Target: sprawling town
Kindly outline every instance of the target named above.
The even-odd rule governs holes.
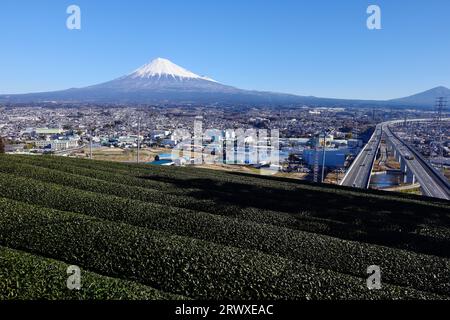
[[[244,156],[236,161],[227,161],[225,155],[212,162],[194,162],[192,157],[183,157],[183,161],[175,160],[171,153],[187,138],[175,132],[181,129],[193,133],[195,121],[201,121],[203,130],[214,129],[223,133],[221,139],[225,140],[226,130],[239,128],[271,131],[275,128],[279,133],[279,158],[275,175],[317,182],[340,184],[350,166],[373,134],[376,124],[390,120],[401,120],[403,124],[396,127],[399,134],[437,168],[449,177],[450,157],[449,122],[408,123],[407,119],[427,118],[434,119],[434,111],[423,111],[399,109],[345,108],[315,107],[301,106],[281,108],[224,107],[212,106],[102,106],[96,105],[70,106],[51,103],[15,106],[3,106],[0,110],[0,135],[7,141],[6,152],[20,154],[52,154],[112,161],[150,163],[160,165],[193,165],[215,169],[258,173],[260,168],[275,165],[263,157],[253,162]],[[390,154],[382,140],[379,155],[375,161],[371,184],[371,188],[421,193],[417,183],[404,185],[399,162]],[[210,152],[208,145],[211,141],[203,140],[201,153]],[[223,146],[216,145],[212,152],[217,152]]]

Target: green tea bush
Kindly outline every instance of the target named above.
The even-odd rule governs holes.
[[[436,299],[440,297],[433,294],[387,284],[380,290],[368,290],[365,286],[365,280],[302,264],[254,251],[219,245],[195,239],[170,235],[166,233],[88,217],[79,214],[64,212],[23,204],[15,201],[0,199],[0,245],[20,249],[51,258],[71,262],[91,271],[114,277],[124,278],[144,284],[163,291],[200,299],[355,299],[422,298]]]
[[[0,300],[104,300],[108,299],[115,300],[129,300],[133,299],[144,300],[174,300],[187,299],[184,297],[165,293],[144,285],[131,281],[108,277],[87,271],[82,271],[81,290],[69,290],[66,285],[67,277],[67,268],[69,264],[63,262],[34,255],[21,251],[14,250],[0,246]]]
[[[418,289],[447,294],[450,292],[447,270],[450,270],[450,262],[446,259],[383,247],[341,240],[318,234],[307,233],[290,229],[224,217],[202,212],[150,203],[83,191],[63,186],[0,173],[0,193],[5,197],[65,211],[76,212],[95,217],[168,232],[239,248],[255,250],[322,268],[365,278],[366,267],[373,264],[382,266],[385,281],[399,285],[414,287]]]

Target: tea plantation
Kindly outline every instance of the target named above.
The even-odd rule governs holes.
[[[201,169],[113,163],[58,157],[0,155],[0,299],[327,299],[450,299],[450,203],[442,200],[374,191],[361,191],[343,187],[310,184],[294,180]],[[69,265],[81,267],[81,290],[69,290],[66,285]],[[367,268],[372,265],[380,266],[382,287],[378,290],[367,288]]]

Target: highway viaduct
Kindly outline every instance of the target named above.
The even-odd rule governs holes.
[[[354,160],[340,184],[346,186],[350,186],[360,188],[368,188],[373,167],[380,145],[382,138],[385,139],[389,150],[400,164],[400,168],[404,175],[404,183],[419,183],[424,195],[444,199],[450,200],[450,185],[447,179],[428,162],[420,153],[399,138],[390,128],[405,123],[401,120],[381,123],[376,128],[370,140]],[[419,122],[432,121],[432,119],[413,119],[406,122]]]

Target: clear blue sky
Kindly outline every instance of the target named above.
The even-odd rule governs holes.
[[[43,91],[85,86],[102,82],[127,74],[153,58],[164,57],[196,73],[209,76],[223,83],[246,89],[265,90],[326,97],[384,99],[404,96],[440,85],[450,87],[450,1],[446,0],[345,0],[339,1],[309,0],[74,0],[0,0],[0,93],[17,93]],[[378,4],[382,10],[382,30],[371,31],[366,28],[366,9],[369,4]],[[82,28],[79,32],[66,29],[66,8],[72,4],[80,5],[82,12]]]

